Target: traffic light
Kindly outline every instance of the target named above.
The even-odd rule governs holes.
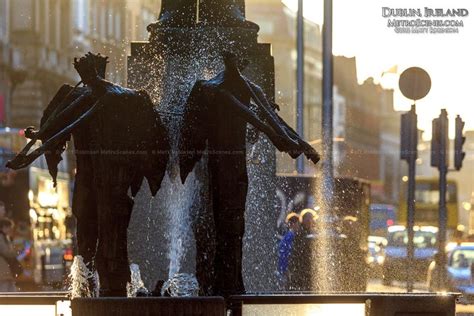
[[[417,122],[417,116],[414,106],[410,111],[401,115],[401,124],[400,135],[401,139],[400,158],[403,160],[410,161],[411,159],[416,160],[417,156],[418,135]]]
[[[442,108],[440,116],[432,121],[432,129],[431,152],[431,166],[439,168],[444,164],[444,168],[449,166],[449,156],[447,153],[447,149],[449,145],[449,135],[448,131],[449,127],[448,115],[446,110]]]
[[[439,162],[440,142],[440,139],[439,118],[437,118],[432,120],[432,129],[431,150],[431,166],[434,167],[439,167],[440,163]]]
[[[463,131],[465,123],[461,118],[459,115],[456,117],[455,126],[455,147],[454,160],[455,168],[456,170],[460,170],[462,168],[462,164],[466,154],[463,151],[463,146],[465,142],[466,138],[463,135]]]

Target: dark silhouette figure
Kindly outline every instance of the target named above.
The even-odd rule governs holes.
[[[158,22],[150,25],[149,30],[161,27],[192,27],[198,25],[209,26],[232,27],[240,27],[252,29],[258,31],[259,27],[255,23],[245,20],[245,7],[244,0],[163,0],[160,15]]]
[[[319,155],[310,145],[302,140],[275,112],[276,105],[270,103],[264,94],[262,89],[241,75],[237,65],[236,57],[228,53],[224,53],[225,70],[210,80],[196,82],[189,96],[184,117],[184,127],[180,144],[180,172],[183,183],[207,147],[209,155],[209,190],[214,219],[216,238],[216,249],[214,261],[214,276],[210,280],[209,275],[210,266],[203,264],[199,257],[203,255],[198,252],[196,275],[201,288],[212,289],[210,294],[227,296],[244,292],[242,273],[242,240],[244,233],[244,216],[248,184],[246,161],[246,143],[247,123],[265,134],[280,151],[288,152],[294,159],[304,153],[314,163],[319,162]],[[197,249],[201,249],[198,244]]]
[[[91,267],[97,269],[100,279],[100,296],[126,296],[126,283],[130,281],[130,274],[127,250],[127,230],[134,201],[128,194],[129,188],[134,198],[145,177],[154,196],[158,190],[167,166],[169,147],[167,133],[146,92],[128,89],[104,80],[107,58],[89,53],[80,59],[75,59],[74,65],[84,83],[85,87],[63,85],[45,110],[39,131],[28,128],[25,134],[31,140],[21,153],[8,163],[8,167],[15,169],[26,167],[41,155],[45,155],[50,173],[55,181],[57,174],[57,167],[68,140],[73,136],[77,165],[73,202],[73,212],[77,219],[77,232],[78,252]],[[38,139],[43,143],[39,148],[28,154],[29,150]]]

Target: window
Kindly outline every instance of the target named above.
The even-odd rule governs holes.
[[[88,33],[88,20],[89,4],[89,0],[76,0],[75,5],[75,12],[74,23],[76,30],[80,31],[82,33]]]
[[[11,7],[11,26],[13,31],[20,30],[32,30],[34,17],[33,16],[33,5],[32,0],[16,0],[14,1],[10,1]]]
[[[113,7],[109,6],[108,5],[107,12],[107,38],[113,38],[114,32],[114,15],[116,14],[116,10]]]
[[[121,40],[122,35],[121,28],[121,14],[118,12],[117,11],[114,17],[115,23],[115,39],[120,40]]]
[[[434,248],[436,245],[436,235],[434,232],[420,231],[415,231],[413,240],[415,248]],[[406,247],[408,243],[407,230],[401,231],[396,231],[389,234],[388,239],[388,245],[394,247]]]
[[[439,190],[438,183],[434,182],[432,183],[417,183],[416,185],[415,198],[417,202],[425,204],[439,204]],[[457,194],[456,185],[452,183],[448,183],[447,193],[446,198],[447,202],[457,202]]]
[[[454,268],[469,268],[474,261],[474,249],[461,249],[459,250],[455,250],[452,255],[451,258],[450,266]]]
[[[7,20],[8,16],[7,12],[7,5],[6,0],[0,0],[0,40],[5,41],[7,41]]]

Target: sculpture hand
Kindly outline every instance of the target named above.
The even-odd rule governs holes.
[[[32,126],[30,126],[26,128],[24,132],[24,136],[29,139],[33,139],[37,137],[38,131]]]

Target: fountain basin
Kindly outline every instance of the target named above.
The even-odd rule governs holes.
[[[223,297],[175,297],[127,298],[80,298],[69,301],[65,292],[55,292],[53,293],[0,293],[0,315],[77,316],[105,316],[109,315],[120,316],[148,315],[197,316],[226,316],[226,309],[230,310],[232,316],[286,316],[291,315],[304,316],[308,315],[329,316],[341,315],[364,316],[455,316],[456,302],[460,295],[455,293],[385,293],[337,294],[282,293],[274,294],[260,294],[233,296],[226,302]]]
[[[221,297],[152,297],[150,298],[81,298],[72,300],[71,306],[72,308],[72,316],[104,316],[108,315],[119,316],[139,316],[154,315],[159,316],[163,315],[182,316],[225,316],[225,300]]]

